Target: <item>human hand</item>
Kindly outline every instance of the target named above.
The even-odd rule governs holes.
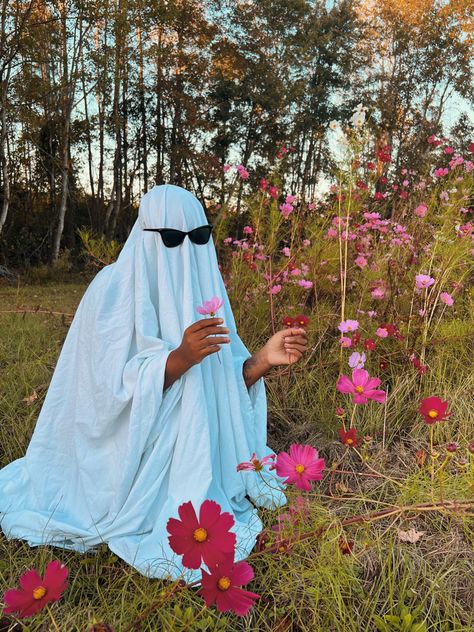
[[[305,329],[301,328],[286,328],[276,332],[268,341],[263,348],[267,361],[271,366],[292,364],[300,360],[307,347],[307,334]]]
[[[220,345],[229,343],[230,339],[222,334],[229,333],[229,329],[220,325],[224,320],[220,318],[205,318],[194,323],[185,329],[180,346],[176,349],[176,353],[189,367],[201,362],[203,358],[211,354],[219,351]],[[221,334],[221,336],[215,336],[212,334]]]

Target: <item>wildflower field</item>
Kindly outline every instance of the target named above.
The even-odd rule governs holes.
[[[449,139],[429,136],[425,169],[391,166],[391,146],[380,146],[371,156],[360,107],[342,131],[334,121],[334,133],[343,133],[343,151],[327,196],[307,203],[294,191],[281,189],[287,156],[295,147],[280,147],[264,178],[243,165],[225,165],[229,202],[206,209],[240,337],[253,352],[274,332],[285,327],[304,327],[310,346],[300,363],[272,369],[265,378],[268,403],[268,442],[274,454],[255,454],[237,467],[249,478],[271,468],[286,479],[287,505],[279,510],[258,509],[265,526],[247,560],[235,564],[222,554],[233,550],[230,519],[207,500],[197,513],[184,503],[169,526],[170,543],[192,569],[206,563],[201,587],[143,577],[103,546],[97,553],[82,555],[52,547],[35,547],[0,536],[0,586],[4,596],[0,630],[130,631],[134,630],[337,631],[469,632],[474,629],[474,412],[473,394],[474,270],[474,143],[469,139],[455,149]],[[24,455],[64,337],[78,303],[94,272],[70,273],[67,263],[53,271],[42,268],[0,286],[0,368],[1,374],[0,467]],[[110,263],[100,244],[84,233],[85,248],[91,260]],[[233,189],[243,181],[250,187],[238,214],[231,202]],[[212,527],[216,533],[211,546],[205,538]]]

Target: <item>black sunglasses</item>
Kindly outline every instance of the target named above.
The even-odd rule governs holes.
[[[208,224],[196,228],[190,231],[186,232],[175,229],[167,228],[144,228],[143,230],[159,232],[165,246],[168,247],[175,247],[183,243],[185,236],[188,235],[189,239],[194,243],[200,245],[206,244],[209,241],[212,229],[212,225]]]

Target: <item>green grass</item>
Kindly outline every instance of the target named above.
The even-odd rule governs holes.
[[[275,450],[287,449],[292,441],[314,444],[330,465],[346,473],[330,472],[310,495],[310,516],[304,521],[304,530],[325,530],[280,554],[264,553],[251,562],[257,576],[248,587],[263,596],[245,619],[206,608],[194,589],[183,589],[167,597],[173,585],[157,579],[146,579],[103,546],[97,553],[83,555],[48,546],[30,548],[25,542],[0,536],[0,591],[17,585],[19,575],[32,566],[43,572],[47,562],[58,558],[69,567],[70,584],[61,601],[51,607],[60,630],[84,632],[94,619],[107,622],[116,630],[124,630],[154,602],[161,599],[160,607],[143,620],[141,629],[150,632],[159,630],[312,631],[370,632],[382,624],[395,631],[389,617],[399,617],[403,607],[430,631],[467,632],[474,628],[474,543],[472,510],[406,511],[375,520],[361,520],[345,527],[341,524],[351,518],[395,507],[407,507],[440,500],[439,476],[432,485],[429,466],[417,467],[415,451],[429,449],[428,430],[416,411],[419,397],[435,393],[450,400],[453,418],[435,427],[435,444],[443,461],[445,443],[454,439],[461,444],[460,453],[466,457],[466,444],[474,438],[472,400],[473,385],[472,352],[465,339],[473,324],[461,319],[446,321],[436,334],[445,337],[443,344],[434,344],[426,351],[430,370],[422,383],[396,346],[386,346],[390,364],[382,374],[374,364],[368,371],[380,375],[389,392],[387,406],[372,404],[356,409],[356,424],[361,433],[375,437],[366,451],[367,462],[338,442],[335,407],[347,403],[334,387],[339,370],[339,356],[329,332],[330,301],[322,302],[311,312],[310,341],[312,350],[303,364],[292,367],[292,371],[274,369],[266,378],[269,409],[269,445]],[[0,313],[0,467],[24,455],[71,318],[39,311],[32,313]],[[88,282],[27,284],[22,281],[18,286],[0,286],[1,311],[38,308],[73,314]],[[473,471],[455,456],[447,466],[443,488],[443,499],[473,502]],[[251,350],[255,350],[269,333],[261,304],[256,312],[235,310],[240,334]],[[48,614],[44,611],[23,622],[23,630],[53,630]],[[413,528],[424,533],[417,543],[401,542],[397,531]],[[261,516],[269,532],[276,519],[276,513],[261,509]],[[343,555],[338,538],[354,541],[352,554]],[[24,401],[36,391],[37,399]],[[297,525],[288,535],[298,534]]]

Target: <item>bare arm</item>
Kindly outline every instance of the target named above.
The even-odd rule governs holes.
[[[272,366],[293,364],[301,358],[307,346],[307,336],[306,331],[302,328],[288,328],[277,332],[269,339],[265,345],[250,358],[245,361],[243,365],[243,377],[247,387],[248,388],[269,371]]]
[[[264,348],[262,348],[244,362],[242,371],[245,384],[248,388],[269,371],[272,366],[269,362]]]

